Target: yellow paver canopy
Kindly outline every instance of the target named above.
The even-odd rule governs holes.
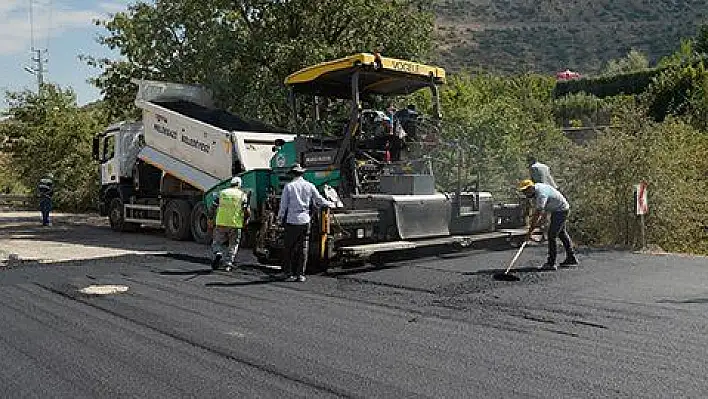
[[[308,67],[289,75],[285,80],[286,85],[299,93],[307,93],[320,96],[343,98],[351,98],[351,92],[352,76],[355,71],[360,71],[359,84],[359,89],[362,96],[374,94],[389,96],[396,95],[405,95],[432,84],[445,84],[445,72],[443,68],[392,58],[383,57],[368,53],[361,53]]]

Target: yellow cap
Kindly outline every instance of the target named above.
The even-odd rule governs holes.
[[[518,188],[519,191],[523,191],[530,187],[534,185],[534,183],[533,181],[529,179],[524,179],[526,180],[523,180],[519,183]]]

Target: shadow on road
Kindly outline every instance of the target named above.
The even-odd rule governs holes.
[[[549,269],[543,269],[535,267],[525,267],[523,268],[515,268],[510,270],[509,273],[510,274],[544,273],[557,272],[557,270]],[[471,272],[465,272],[461,274],[471,276],[478,275],[494,275],[500,273],[504,273],[506,269],[487,269]],[[561,266],[558,270],[565,269],[577,269],[577,266]]]
[[[286,281],[282,278],[270,277],[269,278],[257,280],[250,281],[230,282],[212,282],[204,284],[207,287],[238,287],[260,285],[268,284]]]
[[[388,265],[384,264],[376,264],[362,263],[357,265],[347,265],[333,268],[321,273],[322,276],[335,278],[371,272],[397,268],[401,266],[397,264],[392,264]]]
[[[655,301],[657,302],[655,303],[677,304],[704,304],[708,303],[708,298],[690,298],[692,299],[678,300],[668,299]]]
[[[160,275],[175,276],[208,275],[213,273],[213,270],[209,268],[209,269],[186,270],[168,270],[159,272]]]
[[[363,262],[339,265],[322,274],[324,275],[334,277],[351,275],[395,268],[408,265],[408,262],[412,261],[419,262],[425,258],[451,260],[465,258],[471,255],[472,251],[507,251],[513,247],[505,240],[498,240],[489,240],[485,242],[478,242],[467,248],[460,248],[453,245],[441,245],[425,247],[401,251],[380,252],[371,256],[368,262]]]
[[[167,253],[165,254],[160,254],[154,255],[158,257],[166,258],[183,261],[191,263],[202,264],[210,265],[211,262],[210,259],[204,256],[196,256],[187,254],[177,253]],[[208,270],[211,271],[211,269]]]

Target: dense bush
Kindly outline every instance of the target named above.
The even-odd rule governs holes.
[[[667,67],[654,80],[650,88],[642,95],[641,99],[647,106],[649,115],[655,120],[662,121],[669,116],[687,116],[695,126],[704,130],[708,129],[708,74],[704,61],[701,60],[685,66],[680,65]]]
[[[19,177],[12,165],[11,159],[5,154],[0,154],[0,193],[26,194],[30,191],[20,182]]]
[[[670,116],[663,122],[656,122],[647,113],[647,108],[632,96],[601,99],[583,94],[552,100],[552,83],[545,78],[530,75],[507,78],[479,73],[475,76],[455,75],[442,93],[442,101],[445,112],[445,137],[447,143],[458,143],[464,146],[463,186],[479,181],[481,189],[491,191],[498,200],[514,198],[517,180],[528,177],[525,161],[525,155],[531,152],[550,165],[558,183],[571,202],[572,216],[570,227],[573,237],[580,243],[590,245],[635,247],[639,245],[640,236],[634,206],[634,185],[645,180],[649,185],[650,214],[646,218],[648,243],[670,251],[708,254],[708,200],[703,193],[708,186],[708,134],[694,126],[691,114],[680,118]],[[556,122],[562,118],[588,118],[599,113],[606,113],[613,128],[598,132],[598,138],[577,146],[563,137]],[[454,189],[457,176],[458,153],[452,145],[436,153],[436,177],[442,189]]]
[[[554,114],[558,125],[564,126],[574,125],[570,122],[579,121],[581,126],[605,126],[610,124],[610,118],[612,111],[617,104],[623,102],[631,102],[635,100],[631,97],[623,96],[613,97],[609,99],[603,99],[582,92],[580,93],[567,95],[554,101]]]
[[[657,123],[648,118],[637,108],[624,108],[614,122],[616,128],[604,132],[595,140],[582,147],[574,146],[566,149],[566,153],[552,161],[573,207],[572,230],[579,241],[592,245],[610,245],[637,246],[639,242],[638,219],[635,213],[633,192],[635,184],[644,181],[648,183],[650,212],[646,219],[647,227],[647,242],[671,251],[708,254],[708,239],[705,228],[708,224],[708,201],[703,193],[708,185],[708,156],[708,135],[693,128],[690,124],[678,119],[670,119],[663,123]]]
[[[620,95],[633,95],[642,93],[648,88],[651,83],[653,78],[662,71],[658,69],[645,69],[647,70],[623,74],[602,76],[595,78],[590,78],[558,82],[554,91],[554,97],[561,97],[570,94],[583,92],[601,98]]]

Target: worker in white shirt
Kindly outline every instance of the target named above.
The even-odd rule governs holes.
[[[288,277],[288,281],[305,281],[305,268],[307,261],[310,230],[310,209],[311,205],[318,207],[334,207],[331,202],[322,197],[314,185],[303,178],[305,169],[296,163],[289,172],[294,176],[293,180],[286,184],[283,190],[279,206],[278,219],[285,229],[284,270]]]

